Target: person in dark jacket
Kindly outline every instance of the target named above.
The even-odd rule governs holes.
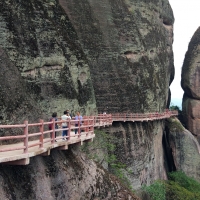
[[[55,128],[56,129],[58,129],[58,123],[57,125],[56,121],[58,121],[57,117],[57,113],[55,111],[52,115],[52,117],[50,119],[51,122],[54,118],[55,121]],[[49,130],[52,130],[53,129],[52,125],[54,124],[49,124]],[[55,130],[55,138],[56,138],[57,131]],[[56,139],[55,141],[57,142]]]

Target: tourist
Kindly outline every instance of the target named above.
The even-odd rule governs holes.
[[[68,113],[71,118],[72,118],[72,114],[71,114],[69,109],[67,109],[66,112]]]
[[[50,121],[53,121],[54,118],[55,122],[59,120],[57,118],[57,113],[55,112],[52,114],[52,118],[51,116]],[[59,124],[55,123],[55,139],[56,137],[57,132],[56,129],[58,129],[58,125]],[[49,130],[52,130],[53,128],[53,124],[49,124]],[[56,139],[55,141],[57,142]]]
[[[67,127],[67,120],[70,119],[71,119],[71,118],[67,112],[68,111],[64,111],[64,115],[61,116],[62,124],[62,129],[66,129]],[[69,135],[68,134],[68,130],[63,130],[62,134],[63,140],[66,140],[65,136]]]
[[[82,124],[82,119],[83,119],[81,115],[80,116],[80,112],[77,112],[75,118],[75,120],[80,120],[75,122],[75,127],[79,127],[78,126],[80,122],[80,127]],[[78,128],[75,128],[75,134],[77,134],[78,130]]]

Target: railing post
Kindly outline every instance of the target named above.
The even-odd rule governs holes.
[[[71,121],[72,120],[68,119],[68,140],[70,140],[71,134]]]
[[[87,126],[87,130],[86,137],[89,133],[90,129],[90,118],[88,116],[87,121],[88,119],[87,123],[88,127]]]
[[[95,126],[96,122],[96,116],[93,116],[94,121],[93,122],[93,126]]]
[[[52,131],[51,140],[51,144],[54,144],[55,142],[55,119],[53,117],[52,122],[53,122],[52,125]]]
[[[24,147],[25,145],[24,153],[28,153],[28,121],[24,121],[25,126],[24,131],[25,138],[24,139]]]
[[[44,123],[43,125],[44,121],[45,120],[40,119],[40,124],[41,122],[40,129],[40,134],[41,132],[40,139],[40,148],[43,148],[43,143],[44,145],[43,141],[44,137],[44,132],[43,134],[44,130]]]
[[[81,131],[80,124],[81,126],[80,120],[79,118],[78,125],[78,137],[82,136],[81,135]]]
[[[93,126],[91,128],[92,134],[94,134],[94,129],[95,121],[95,117],[93,117],[93,122],[92,120],[93,124],[92,122]]]

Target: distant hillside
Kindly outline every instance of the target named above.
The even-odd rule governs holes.
[[[179,107],[181,111],[182,109],[182,98],[172,98],[171,100],[171,104],[169,105],[174,105]]]

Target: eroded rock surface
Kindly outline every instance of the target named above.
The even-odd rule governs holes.
[[[170,6],[167,0],[146,1],[136,0],[137,1],[104,0],[100,1],[96,0],[87,0],[85,1],[79,0],[75,2],[71,0],[58,0],[65,11],[73,25],[81,42],[83,49],[89,61],[97,105],[99,111],[106,109],[110,112],[120,112],[124,111],[139,112],[158,111],[162,110],[166,107],[168,96],[169,85],[173,79],[174,72],[172,46],[173,38],[173,14]]]
[[[79,109],[84,114],[94,114],[96,111],[96,105],[92,83],[90,74],[89,65],[86,57],[82,50],[79,40],[71,22],[69,20],[66,14],[61,7],[56,1],[42,1],[38,0],[34,1],[11,1],[7,0],[0,3],[0,46],[5,52],[7,56],[1,64],[1,66],[7,62],[11,63],[13,74],[16,70],[14,76],[21,80],[21,84],[10,85],[11,90],[5,90],[9,95],[9,99],[16,99],[16,94],[11,92],[13,86],[17,90],[22,90],[22,82],[25,90],[24,94],[27,98],[30,96],[35,106],[39,108],[44,117],[49,116],[56,111],[60,117],[67,108],[74,112]],[[14,109],[13,115],[17,116],[17,119],[20,115],[15,111],[19,103],[11,104],[1,102],[1,109],[4,113],[9,112],[8,108],[11,107]],[[31,105],[24,97],[20,104],[24,104]],[[4,78],[8,83],[10,78],[8,74],[4,73]],[[26,106],[23,106],[22,110],[27,110]],[[5,114],[2,114],[4,119],[7,120]],[[2,98],[6,98],[7,94],[2,96]]]
[[[1,199],[24,199],[28,200],[39,199],[47,199],[52,200],[59,199],[78,200],[95,199],[120,200],[118,199],[131,200],[139,200],[139,198],[133,195],[133,193],[123,186],[116,177],[111,175],[101,167],[96,165],[93,161],[88,159],[88,158],[76,148],[65,152],[54,150],[51,156],[45,157],[35,157],[31,160],[31,164],[27,166],[0,166],[0,180],[1,184],[0,191]]]
[[[132,122],[126,123],[114,123],[112,127],[109,128],[109,133],[111,133],[115,139],[116,151],[114,152],[117,157],[118,161],[126,165],[124,173],[130,182],[132,188],[137,189],[144,185],[148,185],[154,182],[154,180],[160,179],[167,180],[165,161],[164,160],[164,151],[162,143],[163,135],[164,122],[158,121],[148,122],[144,122],[142,123],[138,122],[130,123]]]
[[[173,170],[177,170],[185,172],[188,176],[192,177],[199,181],[200,181],[200,172],[199,174],[200,168],[200,146],[197,140],[192,134],[191,132],[184,128],[178,120],[179,119],[172,119],[168,124],[169,129],[168,136],[168,146],[171,150],[171,155],[173,158],[173,162],[175,162],[170,164],[175,166]]]
[[[190,42],[188,47],[188,51],[186,53],[182,69],[182,74],[181,85],[184,91],[184,94],[182,106],[183,112],[184,122],[186,126],[186,127],[192,134],[196,135],[200,135],[200,124],[199,126],[200,116],[199,112],[200,104],[200,89],[199,91],[200,85],[199,73],[200,71],[200,56],[199,52],[200,44],[200,28],[198,28],[194,34]]]
[[[47,1],[35,0],[20,2],[17,0],[11,2],[7,0],[0,3],[0,19],[1,23],[0,36],[0,45],[6,51],[8,58],[17,68],[24,80],[29,91],[33,94],[43,113],[48,115],[55,109],[60,116],[66,107],[74,111],[80,108],[82,113],[90,114],[95,111],[97,100],[97,107],[99,111],[106,109],[110,112],[127,111],[138,112],[157,111],[161,111],[166,108],[169,87],[174,75],[172,46],[173,38],[173,16],[171,8],[167,0],[147,1],[111,1],[105,0],[100,2],[95,0],[77,1],[64,0],[56,1]]]

